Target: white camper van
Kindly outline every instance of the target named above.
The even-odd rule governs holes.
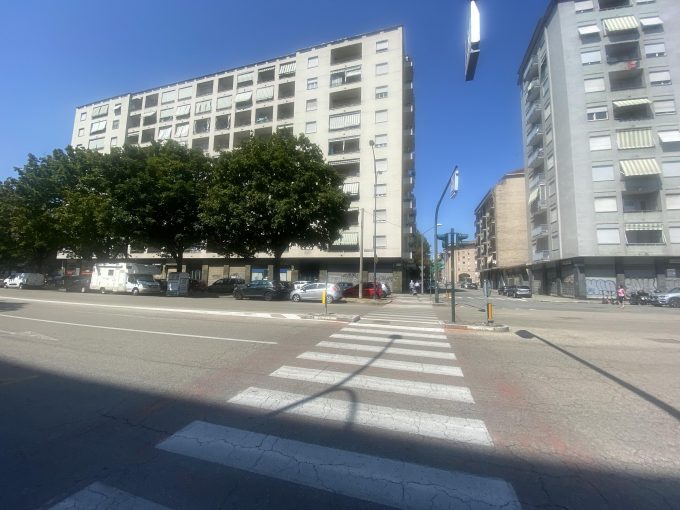
[[[90,289],[103,293],[108,292],[112,292],[129,293],[134,295],[141,294],[159,294],[161,290],[159,283],[152,277],[159,272],[159,268],[152,265],[129,263],[101,263],[94,265],[90,283]]]
[[[45,278],[43,274],[37,273],[19,273],[3,281],[7,288],[40,288],[44,286],[45,282]]]

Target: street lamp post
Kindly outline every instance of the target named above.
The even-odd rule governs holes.
[[[424,293],[424,279],[423,281],[424,273],[424,246],[425,234],[430,231],[436,227],[443,226],[439,223],[434,226],[428,229],[421,233],[421,289],[421,293]],[[436,237],[433,242],[436,243]],[[431,287],[431,281],[430,284]],[[431,268],[430,271],[431,273]]]
[[[369,140],[372,151],[374,175],[374,199],[373,222],[373,299],[377,301],[377,292],[378,294],[377,285],[377,248],[376,244],[377,236],[377,170],[376,165],[375,150],[374,148],[375,144],[373,140]]]
[[[458,166],[456,165],[453,170],[450,177],[445,186],[435,209],[435,216],[434,237],[435,241],[434,248],[434,253],[435,265],[437,262],[437,224],[440,205],[449,186],[451,187],[451,198],[453,199],[457,195],[458,189]],[[435,269],[435,297],[434,302],[438,304],[439,302],[438,273],[436,266]]]

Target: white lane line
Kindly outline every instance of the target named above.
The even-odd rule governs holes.
[[[405,319],[409,319],[415,321],[427,320],[428,321],[438,321],[437,316],[413,315],[398,314],[376,313],[372,313],[361,317],[363,318],[372,319],[384,319],[388,318]]]
[[[337,342],[323,341],[317,344],[317,347],[368,352],[418,357],[422,357],[440,359],[456,360],[455,354],[450,352],[441,352],[425,350],[391,347],[376,346],[368,345]]]
[[[428,321],[407,319],[385,318],[376,318],[362,317],[361,320],[364,321],[369,320],[367,321],[379,322],[400,323],[411,324],[434,325],[441,325],[441,321]]]
[[[447,471],[421,465],[322,446],[234,428],[196,421],[157,445],[161,450],[332,493],[402,510],[441,510],[455,508],[458,502],[465,502],[464,507],[477,510],[486,509],[522,510],[511,484],[501,479],[473,475],[463,472]]]
[[[396,339],[392,339],[388,337],[379,337],[337,333],[330,335],[333,338],[365,341],[388,344],[387,343],[398,345],[406,345],[427,346],[434,347],[451,348],[451,344],[447,342],[426,341],[422,340]]]
[[[5,314],[0,314],[0,317],[5,317],[22,320],[71,326],[87,328],[108,330],[128,332],[167,336],[185,337],[197,339],[202,339],[226,341],[233,342],[277,345],[279,342],[253,340],[211,336],[188,334],[175,333],[125,328],[101,326],[67,322],[30,318]]]
[[[482,420],[447,416],[390,407],[318,397],[313,398],[305,395],[254,387],[250,387],[228,400],[232,404],[242,405],[268,411],[278,411],[315,418],[375,428],[426,437],[481,446],[494,446],[491,438]]]
[[[445,330],[442,328],[414,327],[401,326],[397,326],[378,324],[371,324],[359,323],[360,327],[364,327],[380,329],[395,329],[411,331],[434,332],[443,333]],[[353,327],[353,325],[358,323],[353,323],[348,325],[348,327]]]
[[[397,332],[389,331],[381,331],[373,329],[364,329],[360,327],[350,327],[348,325],[341,330],[352,333],[369,333],[377,336],[380,335],[384,335],[385,337],[399,335],[399,339],[405,336],[413,338],[446,339],[448,337],[444,334],[438,334],[416,333],[401,331]]]
[[[116,509],[145,510],[169,510],[168,507],[163,506],[112,487],[106,485],[99,482],[95,482],[84,489],[70,496],[61,502],[49,508],[49,510],[88,510],[97,508]]]
[[[470,390],[466,387],[414,381],[353,374],[348,372],[342,372],[286,366],[281,367],[269,375],[273,377],[331,385],[338,385],[346,387],[376,391],[458,402],[475,403]]]
[[[363,366],[422,373],[441,375],[447,375],[457,377],[463,377],[462,370],[458,367],[392,360],[378,359],[366,357],[316,352],[304,352],[296,358],[300,359]]]

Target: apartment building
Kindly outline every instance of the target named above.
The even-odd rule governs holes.
[[[476,264],[479,281],[488,280],[494,288],[507,284],[525,284],[530,278],[527,247],[528,239],[526,218],[527,214],[527,203],[525,187],[525,172],[523,168],[505,174],[483,198],[475,209],[475,224]]]
[[[598,299],[623,283],[629,290],[663,288],[680,285],[680,120],[676,107],[680,82],[680,2],[673,0],[552,0],[536,29],[519,70],[528,203],[528,228],[534,292]]]
[[[476,261],[477,247],[475,240],[471,241],[463,241],[461,244],[454,247],[449,246],[447,253],[447,259],[445,269],[445,275],[451,275],[451,270],[453,269],[454,280],[458,286],[463,282],[469,282],[480,283],[479,274],[477,270],[477,259]],[[450,266],[453,261],[453,268]]]
[[[415,224],[415,203],[413,62],[404,52],[403,27],[395,27],[305,48],[284,56],[139,92],[126,94],[77,107],[74,121],[71,145],[102,151],[109,151],[124,144],[143,145],[156,141],[173,140],[211,155],[234,148],[251,136],[266,137],[277,131],[286,130],[294,134],[303,133],[321,148],[327,160],[345,179],[343,188],[351,197],[350,226],[329,251],[290,247],[283,260],[282,279],[321,279],[358,281],[360,250],[370,259],[363,280],[372,280],[374,242],[378,259],[377,278],[390,282],[395,289],[402,288],[403,271],[410,260]],[[253,279],[271,277],[271,260],[264,254],[253,260],[226,260],[197,246],[186,255],[187,270],[206,281],[232,275]],[[136,259],[159,260],[158,246],[129,254]]]

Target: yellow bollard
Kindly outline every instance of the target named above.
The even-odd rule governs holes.
[[[492,307],[492,303],[487,303],[487,322],[489,323],[493,323],[493,316]]]
[[[326,295],[327,291],[325,289],[322,293],[322,304],[326,304]]]

